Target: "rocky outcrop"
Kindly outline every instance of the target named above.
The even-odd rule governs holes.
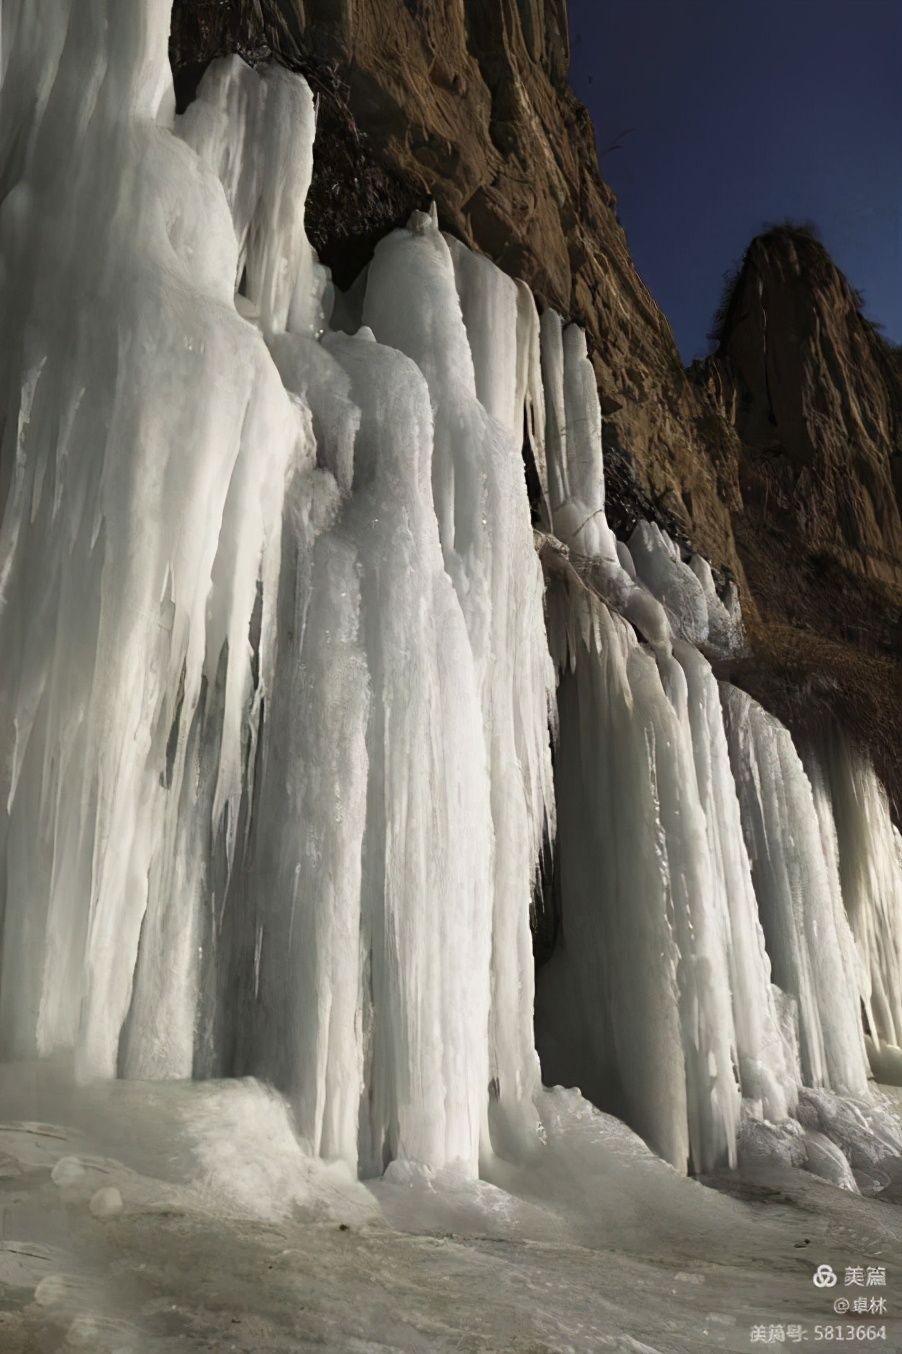
[[[709,390],[723,415],[735,426],[742,444],[741,487],[745,511],[766,524],[770,513],[780,541],[802,540],[810,554],[828,554],[852,572],[894,588],[902,587],[902,386],[894,353],[861,313],[861,303],[816,237],[805,229],[782,226],[754,240],[723,308],[717,354],[708,365]]]
[[[728,673],[794,726],[838,718],[869,746],[900,806],[902,775],[894,750],[902,745],[902,529],[900,525],[900,362],[860,312],[859,301],[816,240],[796,229],[771,231],[752,243],[724,307],[715,356],[685,372],[668,324],[636,272],[611,192],[599,176],[591,119],[566,84],[569,57],[566,0],[174,0],[171,54],[180,103],[187,102],[211,57],[236,50],[252,63],[269,56],[305,74],[320,99],[314,180],[308,203],[308,232],[341,286],[351,283],[383,233],[434,198],[443,227],[484,252],[587,331],[604,413],[609,514],[617,534],[627,536],[638,514],[650,516],[739,579],[754,654]]]
[[[902,396],[898,354],[863,315],[861,301],[810,229],[791,225],[773,228],[753,241],[726,296],[718,322],[716,354],[692,372],[718,414],[737,433],[740,509],[733,513],[734,539],[747,587],[756,605],[755,658],[730,674],[795,725],[818,724],[827,713],[837,717],[868,745],[899,804],[902,623]]]
[[[712,560],[735,567],[729,507],[738,505],[735,458],[723,446],[720,428],[711,436],[709,405],[684,372],[670,328],[634,267],[612,193],[599,176],[591,118],[566,84],[569,59],[566,0],[217,0],[176,0],[173,13],[172,58],[180,100],[186,103],[210,57],[236,50],[253,62],[268,54],[306,75],[320,100],[314,180],[308,204],[308,233],[340,285],[350,284],[385,231],[434,198],[443,228],[484,252],[509,273],[528,282],[539,299],[586,326],[605,413],[612,499],[627,535],[637,513],[652,511],[679,537],[691,537]]]

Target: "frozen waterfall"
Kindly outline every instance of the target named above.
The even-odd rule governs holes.
[[[4,127],[30,132],[8,138],[3,229],[8,325],[4,462],[11,476],[2,542],[8,729],[2,1037],[6,1052],[24,1056],[74,1046],[81,1073],[151,1077],[254,1071],[288,1091],[311,1149],[379,1172],[395,1156],[477,1170],[481,1150],[535,1140],[539,1069],[531,1034],[533,971],[529,918],[536,863],[552,813],[549,725],[554,680],[544,632],[542,580],[522,472],[520,418],[539,324],[513,283],[491,268],[496,304],[486,316],[460,310],[472,261],[456,258],[429,216],[382,243],[369,270],[360,332],[323,334],[330,290],[302,231],[314,129],[312,98],[303,80],[274,67],[256,74],[236,59],[213,65],[185,118],[173,120],[166,76],[167,4],[152,3],[143,18],[95,0],[50,30],[24,5],[4,10],[5,38],[15,46],[4,91]],[[509,315],[509,362],[476,378],[474,362]],[[33,80],[46,96],[29,128],[18,106]]]
[[[734,1165],[748,1129],[823,1116],[807,1133],[830,1137],[829,1094],[868,1105],[868,1050],[878,1071],[902,1060],[902,856],[885,797],[870,768],[845,744],[797,752],[789,732],[740,691],[719,687],[711,662],[744,643],[736,593],[649,522],[618,543],[605,516],[600,410],[585,337],[489,262],[442,234],[433,211],[387,236],[341,306],[303,231],[315,131],[314,99],[301,76],[232,58],[212,63],[189,110],[176,117],[167,57],[170,1],[59,0],[51,17],[28,0],[3,0],[0,114],[0,284],[3,300],[0,574],[0,923],[0,1057],[69,1056],[81,1077],[180,1078],[255,1074],[286,1093],[306,1149],[374,1176],[396,1159],[477,1175],[492,1154],[522,1158],[541,1147],[541,1079],[568,1084],[623,1118],[679,1170]],[[536,983],[530,922],[544,845],[553,843],[558,940]],[[524,443],[538,476],[546,589],[524,477]],[[810,1164],[831,1154],[811,1139]]]

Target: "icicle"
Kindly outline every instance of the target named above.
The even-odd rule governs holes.
[[[8,261],[3,387],[10,408],[3,462],[11,467],[2,535],[8,728],[0,1033],[5,1049],[30,1055],[74,1043],[82,1071],[153,1077],[244,1071],[267,1075],[289,1093],[310,1149],[379,1171],[394,1157],[476,1172],[481,1153],[535,1142],[538,1071],[531,1035],[530,897],[544,830],[552,821],[549,728],[552,678],[522,460],[523,421],[540,407],[535,330],[519,289],[490,265],[458,250],[461,295],[468,295],[469,334],[459,308],[454,268],[434,211],[384,243],[369,272],[364,303],[369,330],[319,339],[328,309],[328,285],[303,232],[303,203],[312,167],[313,102],[304,80],[281,69],[214,61],[175,136],[155,122],[166,106],[166,5],[154,3],[139,23],[106,0],[93,0],[42,33],[24,7],[3,14],[40,96],[30,142],[7,146],[5,173],[20,177],[0,216]],[[26,119],[28,101],[16,84],[4,88],[4,109]],[[73,338],[58,315],[79,317]],[[409,296],[400,330],[397,296]]]
[[[44,1052],[74,1038],[85,1071],[115,1072],[141,936],[139,1006],[145,992],[157,1027],[129,1035],[137,1065],[173,1075],[191,1072],[195,925],[205,840],[212,827],[213,803],[202,793],[186,808],[205,675],[230,637],[224,670],[229,699],[218,733],[217,807],[238,802],[243,730],[238,708],[248,688],[247,632],[263,555],[279,535],[282,480],[299,443],[296,418],[257,335],[231,309],[236,241],[221,189],[184,146],[153,124],[167,78],[168,6],[155,2],[136,17],[97,1],[88,6],[60,6],[63,47],[47,43],[43,111],[21,179],[2,209],[6,251],[4,397],[15,408],[17,387],[32,391],[16,457],[23,477],[7,499],[0,548],[4,558],[3,648],[18,657],[8,665],[4,707],[14,712],[16,781],[9,791],[6,936],[0,1026],[6,1047]],[[150,956],[143,943],[163,956],[172,926],[178,947],[165,962]],[[33,20],[22,10],[17,35],[25,41]],[[58,316],[79,316],[74,339]],[[229,514],[239,530],[220,538]],[[157,1051],[135,1052],[145,1035]],[[28,492],[40,473],[44,492]]]
[[[518,281],[518,309],[517,332],[518,368],[517,377],[517,407],[524,410],[525,435],[535,466],[542,498],[542,518],[546,526],[550,526],[551,518],[548,497],[549,490],[546,445],[546,417],[544,389],[542,384],[540,322],[534,298],[526,285]]]
[[[629,547],[637,577],[663,605],[675,633],[696,646],[707,641],[709,628],[708,609],[704,588],[696,575],[681,559],[674,542],[655,524],[640,520],[630,538]]]
[[[575,551],[584,556],[617,563],[615,543],[604,513],[605,494],[602,457],[601,418],[594,372],[587,355],[585,334],[574,324],[562,329],[560,318],[551,310],[542,316],[542,366],[546,395],[547,424],[546,445],[548,456],[552,523],[555,533]]]
[[[832,1095],[867,1096],[859,992],[866,1010],[875,1069],[892,1069],[900,1032],[899,838],[872,770],[846,748],[812,753],[807,779],[787,731],[740,693],[727,691],[729,749],[714,676],[694,644],[730,652],[743,641],[735,589],[719,599],[709,567],[647,523],[617,543],[606,521],[600,410],[585,338],[489,263],[441,236],[435,206],[380,243],[366,273],[338,303],[303,230],[303,204],[312,171],[314,104],[306,82],[283,68],[214,61],[189,112],[176,119],[167,60],[169,1],[59,0],[50,19],[22,0],[3,4],[0,176],[3,317],[0,566],[0,846],[0,1048],[6,1057],[72,1050],[80,1073],[148,1077],[261,1074],[286,1092],[308,1149],[375,1174],[396,1159],[475,1174],[494,1154],[528,1155],[542,1139],[529,920],[539,852],[556,835],[549,732],[559,714],[557,871],[562,933],[538,984],[537,1025],[546,1071],[621,1113],[675,1166],[707,1170],[774,1140],[847,1188],[851,1179],[834,1148],[890,1138],[873,1105]],[[523,456],[538,508],[565,546],[548,620],[560,682],[557,713]]]
[[[797,1090],[792,1063],[782,1031],[777,997],[771,982],[771,968],[760,923],[749,861],[742,835],[739,805],[731,767],[717,681],[709,664],[693,646],[677,641],[673,651],[686,677],[688,710],[701,805],[704,812],[713,879],[714,930],[718,933],[723,954],[717,967],[726,977],[732,998],[732,1019],[743,1098],[751,1102],[755,1112],[770,1120],[783,1120],[795,1105]]]
[[[541,612],[542,578],[533,547],[521,451],[523,410],[515,411],[516,400],[524,398],[516,360],[517,296],[512,284],[489,263],[477,265],[451,249],[432,223],[419,216],[411,232],[396,232],[379,245],[369,271],[364,316],[378,338],[413,357],[427,378],[435,412],[435,448],[432,471],[435,504],[446,567],[453,581],[465,616],[481,692],[482,718],[491,785],[491,820],[494,834],[491,1059],[493,1144],[498,1148],[535,1141],[536,1121],[532,1098],[539,1077],[530,1027],[534,970],[529,920],[534,872],[552,803],[548,717],[553,680]],[[488,322],[508,327],[500,336],[501,358],[485,366]]]
[[[891,819],[887,797],[870,764],[851,747],[841,731],[833,729],[812,752],[810,773],[821,787],[831,832],[835,832],[843,897],[857,946],[859,987],[871,1038],[872,1060],[888,1071],[902,1042],[902,840]],[[892,1046],[889,1055],[879,1058],[884,1044]],[[902,1070],[902,1053],[896,1068]]]
[[[275,63],[251,71],[237,56],[212,62],[203,76],[196,99],[179,121],[179,132],[222,182],[233,218],[239,248],[235,290],[246,272],[246,296],[266,331],[285,330],[319,337],[324,327],[328,274],[318,263],[304,231],[303,205],[313,173],[314,101],[307,84]]]
[[[556,778],[560,828],[558,867],[563,909],[561,946],[540,973],[537,1027],[546,1075],[580,1086],[596,1103],[620,1113],[676,1166],[705,1170],[734,1160],[740,1096],[733,1071],[733,1020],[725,958],[726,899],[720,891],[709,851],[690,734],[686,679],[673,658],[661,659],[666,692],[653,658],[641,648],[628,628],[585,592],[554,597],[553,606],[589,614],[580,634],[571,632],[558,664],[574,663],[573,675],[563,675],[560,688],[560,736]]]
[[[556,865],[563,904],[561,940],[538,976],[536,1027],[545,1080],[578,1087],[598,1105],[624,1117],[654,1149],[680,1169],[686,1169],[689,1152],[685,1067],[678,1008],[677,951],[668,910],[670,877],[654,772],[655,742],[651,709],[668,710],[653,661],[633,643],[627,626],[583,594],[551,597],[551,613],[565,618],[561,634],[572,669],[563,675],[559,690],[560,736],[555,760],[559,832]]]
[[[867,1072],[853,955],[834,860],[826,853],[812,788],[787,730],[743,693],[726,685],[723,690],[732,766],[738,785],[744,833],[750,856],[762,923],[777,984],[797,1001],[802,1067],[806,1085],[825,1086],[854,1096],[867,1093]]]
[[[722,655],[735,653],[744,647],[744,634],[738,596],[734,584],[730,580],[723,601],[717,593],[710,564],[698,554],[693,554],[689,561],[689,567],[701,583],[705,599],[708,624],[707,640],[711,649]]]

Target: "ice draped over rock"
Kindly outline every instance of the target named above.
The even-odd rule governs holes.
[[[554,680],[544,632],[541,579],[522,474],[520,422],[538,351],[516,287],[492,269],[499,298],[512,293],[510,366],[486,371],[487,321],[463,321],[451,250],[429,218],[385,242],[371,267],[359,334],[324,333],[330,289],[302,231],[314,129],[313,102],[304,80],[273,67],[255,73],[235,59],[213,65],[189,114],[173,121],[166,76],[167,3],[151,3],[139,16],[95,0],[38,20],[26,6],[6,6],[5,152],[5,467],[10,478],[2,538],[7,729],[2,1036],[6,1051],[26,1056],[72,1046],[83,1074],[169,1077],[252,1071],[287,1090],[310,1148],[378,1172],[395,1156],[476,1172],[481,1151],[535,1139],[539,1069],[531,1035],[533,969],[529,917],[536,863],[552,810],[549,722]],[[43,96],[29,120],[22,81]],[[470,343],[481,358],[479,395]]]
[[[234,310],[237,241],[220,185],[163,125],[172,94],[166,71],[167,5],[124,7],[92,1],[39,14],[29,4],[4,4],[2,256],[6,335],[2,359],[6,501],[0,545],[4,669],[5,926],[0,1020],[5,1047],[24,1054],[74,1044],[82,1070],[112,1075],[119,1067],[187,1076],[191,1070],[201,878],[215,839],[231,852],[242,786],[244,710],[253,677],[247,630],[260,576],[271,577],[279,546],[283,484],[289,465],[313,457],[302,413],[287,399],[261,339]],[[269,653],[271,598],[264,594],[262,655]]]
[[[548,607],[551,648],[559,670],[559,742],[556,755],[558,945],[538,978],[537,1031],[545,1078],[579,1085],[597,1103],[624,1117],[673,1164],[702,1171],[735,1161],[743,1120],[777,1124],[795,1113],[802,1085],[866,1098],[868,1064],[858,1007],[875,985],[883,1021],[871,1016],[873,1062],[896,1028],[884,1012],[898,1008],[898,948],[902,927],[902,876],[895,833],[872,771],[831,745],[829,787],[814,763],[806,773],[788,731],[742,692],[716,681],[709,660],[745,644],[735,587],[717,591],[709,564],[696,555],[685,561],[678,546],[655,524],[639,521],[627,544],[614,540],[605,518],[600,416],[584,342],[547,311],[542,321],[550,518],[579,573],[557,569]],[[834,796],[843,816],[839,844],[831,806]],[[884,1051],[880,1066],[893,1075],[895,1048]]]
[[[557,788],[559,824],[558,861],[563,940],[540,974],[537,1021],[544,1070],[553,1079],[578,1084],[595,1100],[627,1118],[657,1150],[675,1164],[703,1170],[734,1161],[742,1097],[750,1114],[783,1120],[797,1099],[792,1046],[782,1032],[743,836],[716,681],[705,658],[682,640],[675,642],[673,655],[655,661],[627,625],[597,598],[572,586],[551,593],[552,643],[561,667]]]
[[[862,999],[874,1056],[891,1068],[900,1036],[900,845],[874,773],[847,749],[800,760],[787,731],[740,692],[719,688],[709,660],[743,643],[736,595],[649,522],[618,543],[605,517],[600,410],[584,337],[486,260],[443,236],[428,212],[384,239],[354,291],[337,298],[302,228],[315,128],[313,97],[301,76],[232,58],[212,63],[189,110],[176,118],[167,63],[168,1],[60,0],[50,17],[26,0],[3,0],[0,114],[0,286],[3,300],[0,573],[0,776],[0,1056],[31,1057],[71,1051],[82,1076],[176,1078],[256,1074],[286,1093],[308,1150],[374,1175],[396,1159],[477,1173],[492,1153],[523,1157],[540,1144],[541,1069],[622,1116],[679,1169],[735,1163],[745,1124],[787,1124],[811,1089],[867,1098]],[[559,938],[535,994],[530,915],[543,841],[554,841]],[[535,505],[564,564],[546,598],[522,464],[525,446],[539,482]],[[811,1169],[831,1152],[811,1138]]]
[[[843,900],[856,944],[856,965],[860,996],[866,1024],[868,1050],[877,1079],[902,1084],[902,893],[902,837],[892,820],[887,797],[870,764],[853,748],[845,736],[837,731],[806,751],[806,764],[828,832],[835,832],[837,859]]]

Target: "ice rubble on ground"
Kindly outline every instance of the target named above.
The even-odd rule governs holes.
[[[80,1086],[47,1061],[0,1067],[0,1101],[7,1116],[41,1121],[0,1127],[4,1240],[0,1245],[0,1280],[4,1293],[4,1335],[14,1348],[81,1347],[94,1351],[273,1348],[455,1350],[474,1341],[485,1351],[508,1351],[518,1343],[576,1352],[647,1349],[665,1354],[732,1349],[762,1314],[762,1291],[773,1311],[813,1323],[823,1302],[810,1280],[816,1262],[890,1264],[900,1236],[894,1210],[767,1163],[764,1178],[773,1202],[759,1209],[676,1174],[619,1121],[593,1110],[577,1091],[540,1092],[537,1102],[546,1144],[521,1165],[494,1158],[480,1180],[400,1160],[365,1186],[345,1163],[316,1161],[297,1144],[282,1100],[252,1080],[180,1082],[104,1081]],[[90,1203],[107,1189],[119,1193],[122,1208],[99,1218]]]
[[[736,591],[719,596],[709,567],[646,522],[618,543],[605,518],[600,412],[584,337],[488,262],[441,235],[433,212],[386,237],[332,327],[333,291],[302,230],[314,135],[313,98],[300,76],[231,59],[212,63],[188,112],[176,119],[167,65],[168,0],[133,9],[104,0],[67,0],[50,24],[23,0],[4,7],[0,233],[6,338],[2,355],[4,515],[0,538],[4,809],[0,1043],[5,1056],[41,1057],[72,1048],[81,1076],[172,1078],[257,1074],[287,1093],[306,1150],[372,1176],[394,1161],[474,1176],[499,1157],[530,1159],[545,1135],[534,1032],[530,908],[543,835],[555,836],[549,728],[561,724],[556,757],[562,938],[540,977],[536,1022],[546,1072],[621,1114],[674,1166],[707,1170],[801,1135],[809,1168],[850,1185],[834,1150],[872,1132],[858,998],[864,1001],[876,1057],[890,1058],[899,1041],[899,844],[872,772],[850,759],[830,763],[815,792],[786,731],[738,691],[720,693],[707,657],[742,644]],[[525,437],[541,483],[542,512],[580,571],[548,597],[548,634],[521,459]]]

